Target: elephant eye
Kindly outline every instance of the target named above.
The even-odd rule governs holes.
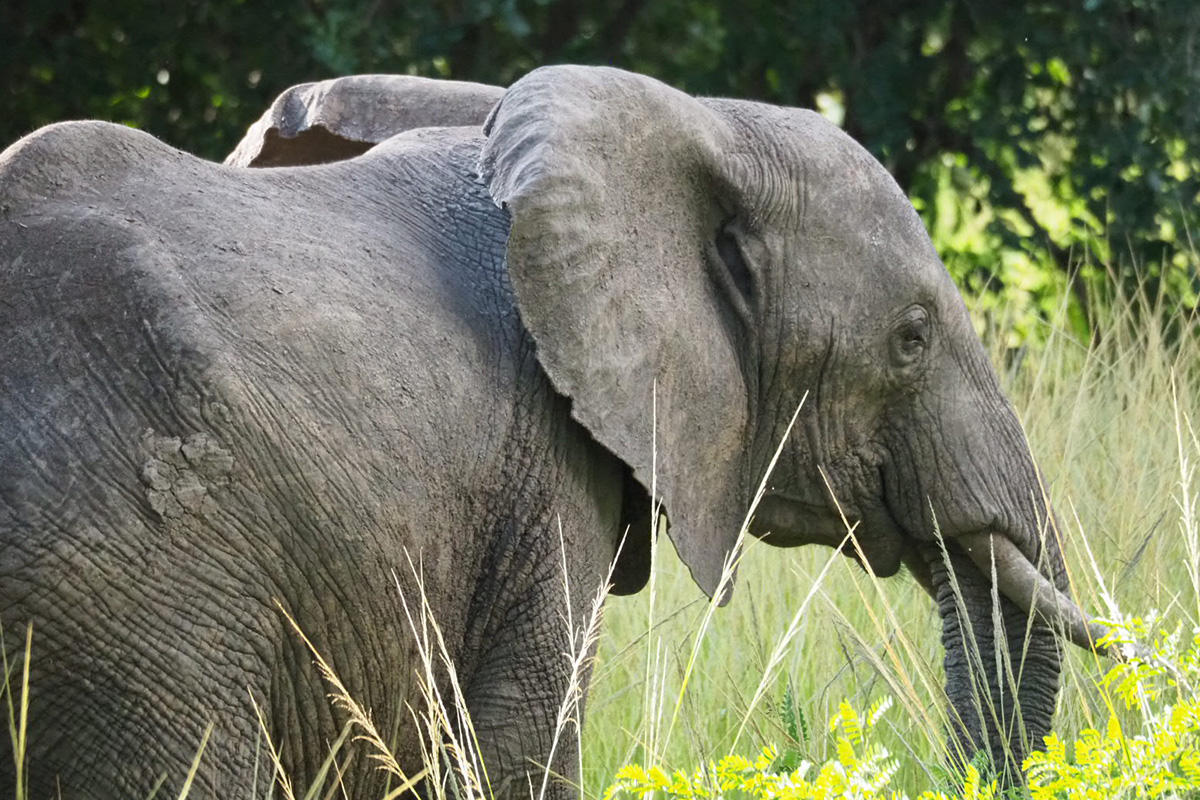
[[[893,364],[897,367],[907,367],[919,361],[928,346],[929,328],[928,313],[921,306],[913,306],[905,312],[894,330],[891,343],[891,356]]]

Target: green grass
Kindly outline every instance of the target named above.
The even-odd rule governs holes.
[[[609,600],[584,731],[584,790],[590,797],[601,794],[619,766],[631,761],[686,769],[736,751],[753,757],[764,742],[796,747],[817,764],[833,756],[826,724],[844,698],[860,709],[888,694],[897,699],[876,736],[903,762],[893,786],[915,795],[939,782],[945,703],[942,693],[940,626],[930,599],[906,574],[878,582],[840,556],[817,588],[776,668],[763,678],[771,654],[832,555],[823,547],[787,551],[752,544],[741,563],[733,603],[714,614],[681,701],[679,688],[706,606],[669,545],[660,548],[654,592]],[[1200,449],[1188,426],[1200,423],[1200,348],[1192,323],[1143,299],[1120,301],[1100,322],[1096,340],[1084,344],[1049,328],[1044,349],[1018,354],[995,353],[995,363],[1027,432],[1069,536],[1067,556],[1078,599],[1092,615],[1109,613],[1099,586],[1101,579],[1123,612],[1140,614],[1156,608],[1189,630],[1200,621],[1200,551],[1193,495],[1200,492],[1200,478],[1193,473]],[[1103,728],[1109,712],[1097,683],[1111,664],[1070,647],[1055,727],[1068,741],[1085,728]],[[784,718],[807,720],[812,736],[792,743]],[[1003,342],[1003,320],[984,330],[985,341]],[[1171,319],[1175,340],[1166,342],[1155,319]],[[799,713],[780,714],[786,693]],[[751,707],[757,688],[767,686],[766,700]]]

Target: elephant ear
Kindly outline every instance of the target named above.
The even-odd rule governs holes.
[[[503,88],[473,83],[427,79],[413,76],[361,75],[293,86],[281,94],[225,160],[225,165],[244,167],[292,166],[325,163],[353,157],[395,134],[422,127],[480,126],[503,93]]]
[[[538,69],[510,87],[486,124],[480,171],[495,201],[511,214],[506,264],[523,322],[534,337],[539,361],[557,390],[572,399],[572,414],[594,438],[628,465],[642,488],[656,487],[668,513],[670,537],[696,582],[711,597],[717,591],[724,561],[732,552],[747,508],[748,494],[743,474],[748,428],[748,397],[733,334],[729,328],[729,301],[712,277],[716,236],[729,198],[722,166],[736,138],[727,119],[690,97],[649,78],[613,69],[564,66]]]

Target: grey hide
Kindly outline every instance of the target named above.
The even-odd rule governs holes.
[[[845,544],[847,519],[856,533],[845,554],[884,578],[906,567],[933,597],[940,616],[954,760],[982,751],[1008,770],[1049,730],[1059,684],[1062,625],[1084,642],[1094,627],[1071,601],[1054,522],[1026,441],[954,287],[911,205],[881,164],[816,113],[735,100],[695,99],[648,78],[607,68],[539,68],[506,91],[481,125],[498,89],[374,75],[295,88],[281,97],[224,166],[199,160],[125,127],[95,122],[54,124],[0,153],[0,617],[8,663],[20,666],[25,632],[33,626],[28,764],[31,798],[142,798],[166,775],[159,796],[176,796],[205,730],[212,728],[193,791],[200,797],[266,796],[275,779],[264,748],[264,726],[298,792],[314,779],[348,722],[289,616],[371,716],[407,776],[423,770],[424,656],[436,638],[433,687],[446,699],[460,686],[494,796],[538,794],[549,761],[548,797],[573,797],[578,750],[572,726],[555,745],[555,719],[571,685],[567,659],[601,585],[636,593],[648,578],[654,491],[676,548],[705,594],[728,600],[741,531],[774,453],[781,453],[747,529],[771,545]],[[351,736],[337,755],[346,797],[378,799],[402,780],[379,769],[365,740]],[[0,746],[0,786],[13,786],[12,749]],[[252,171],[229,165],[332,162]]]
[[[420,127],[480,126],[503,92],[503,88],[468,82],[434,80],[415,76],[358,75],[293,86],[281,94],[225,160],[227,166],[264,167],[327,163],[355,156],[395,134]]]

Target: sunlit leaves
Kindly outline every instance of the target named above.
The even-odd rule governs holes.
[[[753,762],[741,756],[731,755],[689,772],[678,770],[668,776],[661,768],[630,765],[618,770],[615,783],[605,792],[605,800],[654,797],[693,800],[697,798],[739,797],[749,800],[898,800],[905,796],[889,787],[899,768],[899,763],[884,746],[872,741],[872,732],[893,703],[886,697],[877,702],[863,715],[847,703],[842,703],[830,721],[829,730],[836,739],[836,756],[820,766],[804,759],[795,769],[781,770],[776,767],[782,761],[774,746],[765,746]],[[961,791],[953,794],[931,791],[923,793],[917,800],[992,800],[999,796],[995,781],[985,781],[973,765],[966,770]]]

